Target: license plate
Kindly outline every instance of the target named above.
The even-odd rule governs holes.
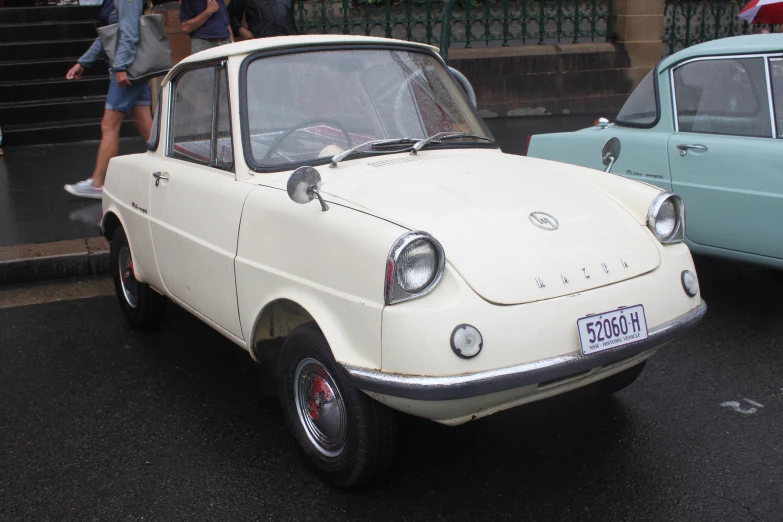
[[[648,338],[648,332],[643,305],[636,305],[598,314],[592,315],[578,319],[577,324],[580,339],[582,355],[587,355],[618,347]]]

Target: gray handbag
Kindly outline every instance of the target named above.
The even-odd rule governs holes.
[[[134,60],[128,67],[126,72],[129,80],[134,81],[146,81],[158,76],[165,75],[172,66],[171,51],[167,35],[163,23],[163,16],[159,14],[141,16],[139,23],[139,40],[136,46],[136,54]],[[117,50],[120,30],[118,24],[112,24],[97,29],[103,48],[113,65]]]

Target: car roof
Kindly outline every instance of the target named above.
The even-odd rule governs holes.
[[[239,55],[245,55],[259,51],[294,48],[308,46],[357,45],[399,45],[439,52],[438,48],[427,44],[386,38],[351,35],[295,35],[293,36],[284,36],[260,38],[218,46],[190,55],[179,62],[172,68],[163,80],[163,84],[168,82],[178,69],[189,64],[219,59]]]
[[[750,35],[722,38],[699,44],[686,48],[663,59],[660,64],[659,71],[663,71],[677,64],[690,59],[700,57],[722,55],[753,54],[779,52],[783,51],[783,33],[767,34]]]

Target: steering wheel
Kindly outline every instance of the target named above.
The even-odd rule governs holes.
[[[290,135],[306,126],[318,123],[325,123],[341,131],[344,135],[349,149],[353,146],[352,140],[349,133],[341,123],[333,119],[327,119],[319,118],[304,121],[292,126],[275,139],[270,145],[268,150],[261,161],[264,162],[270,158],[272,154],[276,152],[282,142]]]

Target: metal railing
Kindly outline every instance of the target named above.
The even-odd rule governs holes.
[[[444,35],[450,47],[501,46],[554,43],[604,42],[611,33],[612,0],[357,0],[297,0],[295,8],[298,28],[302,34],[353,34],[388,37],[437,45],[441,41],[444,13],[450,20]]]
[[[736,16],[748,1],[724,0],[666,0],[664,20],[663,45],[662,54],[667,56],[677,51],[695,44],[719,38],[755,33],[765,29],[771,32],[779,32],[783,29],[779,26],[765,26],[751,25]]]

